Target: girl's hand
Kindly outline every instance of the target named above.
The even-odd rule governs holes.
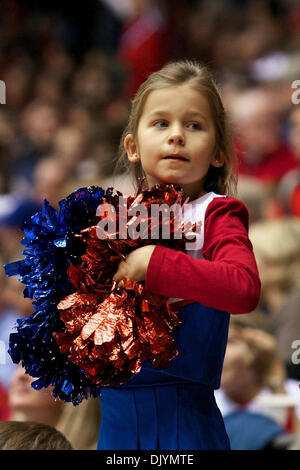
[[[145,280],[148,266],[151,256],[155,248],[155,245],[149,245],[134,250],[127,256],[125,260],[120,262],[118,269],[113,278],[114,282],[115,280],[120,288],[123,283],[122,279],[125,278],[131,279],[133,281],[139,282]]]

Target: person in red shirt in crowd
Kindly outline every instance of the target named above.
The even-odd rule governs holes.
[[[294,154],[298,161],[298,167],[287,172],[280,182],[277,193],[286,213],[292,214],[297,217],[300,217],[300,104],[292,106],[289,116],[290,131],[288,137],[289,143]]]
[[[239,162],[239,172],[240,176],[252,176],[271,185],[278,183],[281,178],[289,171],[300,165],[289,146],[283,140],[280,128],[280,111],[277,105],[275,97],[267,91],[259,88],[254,88],[241,92],[235,99],[232,105],[231,110],[233,121],[235,126],[236,144]]]
[[[145,80],[149,74],[161,68],[169,58],[167,23],[160,5],[154,0],[135,0],[134,5],[134,10],[132,16],[124,25],[121,35],[118,56],[128,74],[127,84],[125,88],[124,92],[127,97],[132,98],[140,86]]]

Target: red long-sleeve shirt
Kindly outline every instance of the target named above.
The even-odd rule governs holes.
[[[146,276],[146,288],[154,293],[169,297],[175,297],[198,302],[208,307],[212,307],[235,314],[252,312],[259,302],[261,284],[251,243],[248,237],[248,229],[249,219],[248,210],[242,202],[231,197],[219,197],[212,200],[206,208],[204,230],[204,242],[202,250],[203,259],[196,259],[185,253],[157,245],[154,250],[149,263]]]

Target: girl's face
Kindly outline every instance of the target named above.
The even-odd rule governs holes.
[[[130,161],[135,162],[140,161],[147,178],[148,186],[163,183],[172,183],[180,185],[191,199],[198,197],[205,193],[203,186],[204,180],[210,166],[222,167],[223,161],[216,162],[216,148],[215,129],[209,104],[205,97],[188,84],[172,86],[152,91],[147,99],[139,122],[136,139],[130,134],[126,136],[124,143]]]

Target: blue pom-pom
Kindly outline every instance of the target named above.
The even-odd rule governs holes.
[[[57,310],[58,303],[65,297],[76,291],[67,274],[70,263],[77,264],[81,262],[81,257],[84,252],[84,243],[74,235],[94,223],[97,208],[105,198],[108,202],[113,192],[112,187],[106,190],[93,186],[86,188],[80,188],[58,203],[61,211],[57,212],[45,199],[42,210],[34,215],[24,226],[25,237],[21,242],[25,249],[23,253],[25,259],[5,265],[5,271],[8,276],[20,275],[19,280],[26,286],[23,292],[24,296],[33,299],[34,312],[30,316],[17,320],[16,331],[10,335],[9,348],[9,353],[14,363],[21,362],[27,373],[33,377],[38,378],[31,385],[38,390],[49,385],[53,387],[53,395],[65,401],[69,401],[76,405],[89,396],[97,396],[100,390],[88,380],[81,369],[68,361],[67,354],[61,354],[53,336],[53,332],[63,332],[65,327]]]

